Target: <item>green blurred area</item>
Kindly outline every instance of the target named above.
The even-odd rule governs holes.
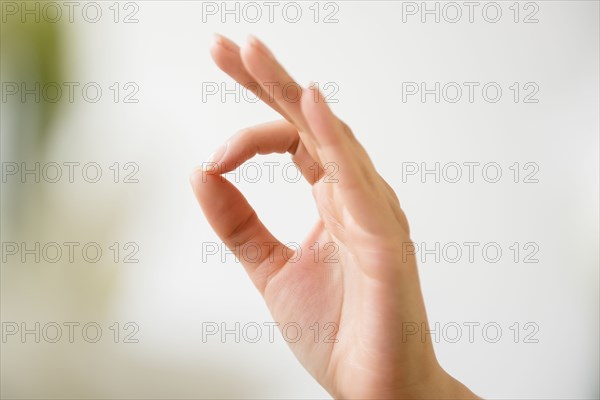
[[[2,82],[13,81],[25,84],[27,88],[33,88],[37,83],[42,87],[49,83],[61,81],[63,66],[61,55],[60,30],[60,23],[53,23],[42,20],[38,22],[32,21],[21,22],[18,18],[8,18],[1,24],[0,40],[2,63],[2,69],[0,73]],[[36,130],[31,130],[15,132],[3,132],[3,134],[13,134],[20,138],[24,136],[31,137],[33,141],[27,140],[22,142],[35,143],[43,147],[47,139],[56,110],[59,104],[45,101],[34,103],[36,109],[32,109],[30,102],[20,102],[23,113],[19,112],[19,120],[35,118],[38,122]],[[17,123],[17,127],[25,125]]]
[[[24,91],[40,91],[36,87],[42,88],[49,83],[58,83],[62,81],[64,68],[63,51],[61,44],[61,24],[41,20],[37,23],[34,19],[8,18],[3,14],[0,30],[0,77],[2,84],[2,100],[0,112],[0,126],[2,149],[2,162],[20,162],[26,160],[40,160],[44,155],[51,139],[52,126],[59,112],[60,103],[40,99],[36,102],[33,94],[22,98]],[[32,213],[32,197],[40,199],[41,195],[38,188],[32,188],[17,184],[2,182],[2,211],[3,229],[17,230],[29,224],[24,220],[28,217],[37,218]],[[19,93],[11,95],[7,92],[8,86],[12,88],[19,85]]]

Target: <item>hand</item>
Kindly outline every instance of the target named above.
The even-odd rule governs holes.
[[[210,52],[218,66],[241,84],[257,94],[286,119],[242,130],[217,151],[205,167],[194,172],[191,178],[193,189],[202,209],[213,229],[242,262],[251,280],[263,296],[274,318],[281,325],[297,323],[304,334],[290,347],[302,364],[333,397],[344,398],[476,398],[474,394],[444,371],[437,362],[430,337],[424,333],[428,328],[414,252],[408,251],[411,242],[408,222],[392,189],[377,172],[370,159],[347,125],[335,116],[317,89],[300,87],[279,64],[268,49],[253,36],[241,49],[223,36],[217,36]],[[220,175],[230,171],[256,155],[289,152],[311,186],[320,217],[312,231],[303,242],[301,256],[296,259],[293,249],[288,249],[269,232],[240,192]],[[328,177],[329,166],[334,166],[336,174]],[[314,246],[319,245],[319,256],[316,260]],[[320,332],[316,341],[315,328]]]

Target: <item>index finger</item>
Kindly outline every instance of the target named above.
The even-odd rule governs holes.
[[[289,121],[293,122],[287,114],[265,91],[264,86],[251,75],[243,64],[240,53],[240,47],[232,41],[223,36],[218,34],[214,34],[213,43],[210,49],[211,56],[219,68],[230,76],[236,81],[247,89],[251,91],[264,102]]]
[[[257,80],[269,89],[269,101],[273,100],[289,117],[292,123],[297,127],[300,132],[310,134],[309,127],[301,110],[300,101],[302,95],[303,89],[287,72],[276,59],[268,48],[259,40],[253,36],[249,36],[247,43],[241,50],[241,59],[248,72]]]

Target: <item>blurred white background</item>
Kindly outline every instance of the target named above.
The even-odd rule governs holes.
[[[63,98],[42,143],[28,144],[39,152],[17,152],[18,136],[35,117],[16,94],[1,101],[3,175],[11,162],[97,162],[104,177],[94,185],[77,176],[74,183],[22,182],[10,175],[3,181],[1,299],[3,330],[0,385],[2,398],[324,398],[329,397],[293,357],[279,333],[272,344],[265,335],[256,344],[232,335],[201,338],[207,321],[228,327],[272,321],[259,295],[234,258],[203,254],[203,243],[220,243],[198,208],[188,182],[189,172],[239,129],[278,117],[269,107],[236,96],[206,93],[206,87],[237,88],[211,61],[208,51],[213,31],[241,42],[250,32],[263,40],[302,85],[315,80],[334,101],[333,110],[351,126],[382,174],[397,192],[411,225],[414,241],[431,249],[458,242],[464,253],[458,263],[431,253],[420,263],[421,281],[432,327],[439,323],[441,338],[435,347],[442,366],[481,396],[492,398],[598,398],[599,394],[598,156],[599,146],[599,2],[591,1],[478,2],[471,22],[464,2],[454,3],[464,15],[453,24],[456,8],[445,3],[366,1],[277,3],[271,23],[266,3],[170,1],[97,2],[103,14],[96,24],[82,18],[83,1],[70,22],[65,14],[57,25],[59,47],[50,56],[62,61],[61,82],[81,82],[72,103]],[[300,242],[318,218],[308,184],[286,182],[279,167],[270,183],[264,168],[261,181],[238,183],[265,223],[283,242]],[[101,262],[33,262],[8,253],[7,243],[65,242],[98,242],[104,250]],[[12,15],[3,1],[2,52],[12,50],[27,60],[28,48],[8,26],[21,24],[21,14]],[[406,97],[407,82],[426,83],[428,90],[454,81],[463,88],[463,98],[452,104],[453,90],[436,103],[433,95]],[[54,321],[64,327],[63,338],[55,344],[34,335],[8,334],[13,324],[31,329]],[[25,66],[2,54],[3,97],[9,88],[4,82],[21,82]],[[113,183],[113,163],[136,163],[138,183]],[[452,168],[436,184],[433,174],[421,176],[423,162],[427,168],[462,165],[463,178],[454,184]],[[94,344],[82,339],[81,325],[95,321],[103,330],[103,338]],[[104,89],[101,100],[93,104],[82,98],[80,87],[94,81]],[[481,88],[490,81],[503,89],[499,102],[485,101]],[[503,177],[496,183],[487,182],[482,170],[485,163],[498,163]],[[481,249],[487,242],[502,249],[502,257],[495,263],[484,260]],[[138,245],[137,263],[122,263],[128,241]],[[123,343],[126,322],[136,323],[138,343]],[[137,85],[136,103],[124,103],[127,81]],[[65,322],[79,322],[73,344],[66,337]],[[493,344],[494,328],[483,334],[485,323],[502,328],[501,337]],[[478,242],[473,262],[469,262],[465,242]],[[256,162],[268,161],[289,162],[288,156],[262,156]],[[436,8],[440,10],[439,24],[421,7]],[[452,344],[454,323],[462,327],[462,338]],[[116,241],[122,250],[118,263],[109,248]],[[478,162],[472,183],[467,177],[469,162]],[[463,82],[476,82],[473,103]],[[110,87],[117,81],[121,91],[116,104]],[[478,323],[471,344],[466,323]],[[112,325],[119,322],[119,343],[114,343]],[[487,22],[499,7],[502,13],[497,23]],[[420,168],[416,175],[405,174],[414,164]],[[251,22],[257,9],[263,12],[259,22]],[[122,23],[129,13],[138,23]],[[298,22],[292,24],[297,9],[303,12]],[[16,201],[11,191],[24,192]],[[524,262],[529,253],[537,263]],[[515,184],[514,163],[520,173]]]

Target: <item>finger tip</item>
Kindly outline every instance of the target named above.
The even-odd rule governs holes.
[[[248,35],[245,42],[240,46],[240,52],[242,56],[250,54],[257,50],[256,47],[255,42],[256,44],[256,39],[253,35]]]
[[[204,170],[203,170],[202,166],[197,166],[190,172],[189,177],[189,181],[192,187],[195,188],[198,186],[198,181],[202,179],[203,174],[205,174]]]
[[[220,47],[227,50],[234,51],[237,49],[237,45],[231,40],[223,35],[216,32],[212,34],[211,47],[212,48],[218,48]]]
[[[259,39],[255,36],[251,34],[248,34],[245,47],[247,51],[256,51],[257,53],[270,59],[275,59],[274,55],[268,47]]]
[[[216,33],[213,33],[211,41],[209,46],[209,50],[213,58],[224,48],[223,43],[223,38],[220,34]]]
[[[221,45],[223,41],[223,37],[221,34],[214,32],[213,31],[211,38],[211,45]]]
[[[242,64],[250,74],[256,74],[259,69],[260,61],[260,52],[250,45],[246,43],[240,47],[240,57]]]
[[[203,183],[207,182],[208,177],[212,175],[219,175],[218,168],[216,163],[211,162],[207,162],[195,167],[191,172],[189,178],[191,184],[195,189]]]
[[[235,65],[235,58],[238,57],[239,47],[235,43],[223,36],[217,33],[213,34],[213,39],[209,48],[209,52],[216,65],[222,70],[226,72],[230,71],[231,65]]]
[[[260,40],[254,35],[252,34],[248,34],[246,37],[246,44],[249,46],[253,46],[259,48],[263,46],[264,46]]]
[[[258,41],[258,40],[254,34],[248,34],[246,37],[246,41],[248,44],[252,44]]]

